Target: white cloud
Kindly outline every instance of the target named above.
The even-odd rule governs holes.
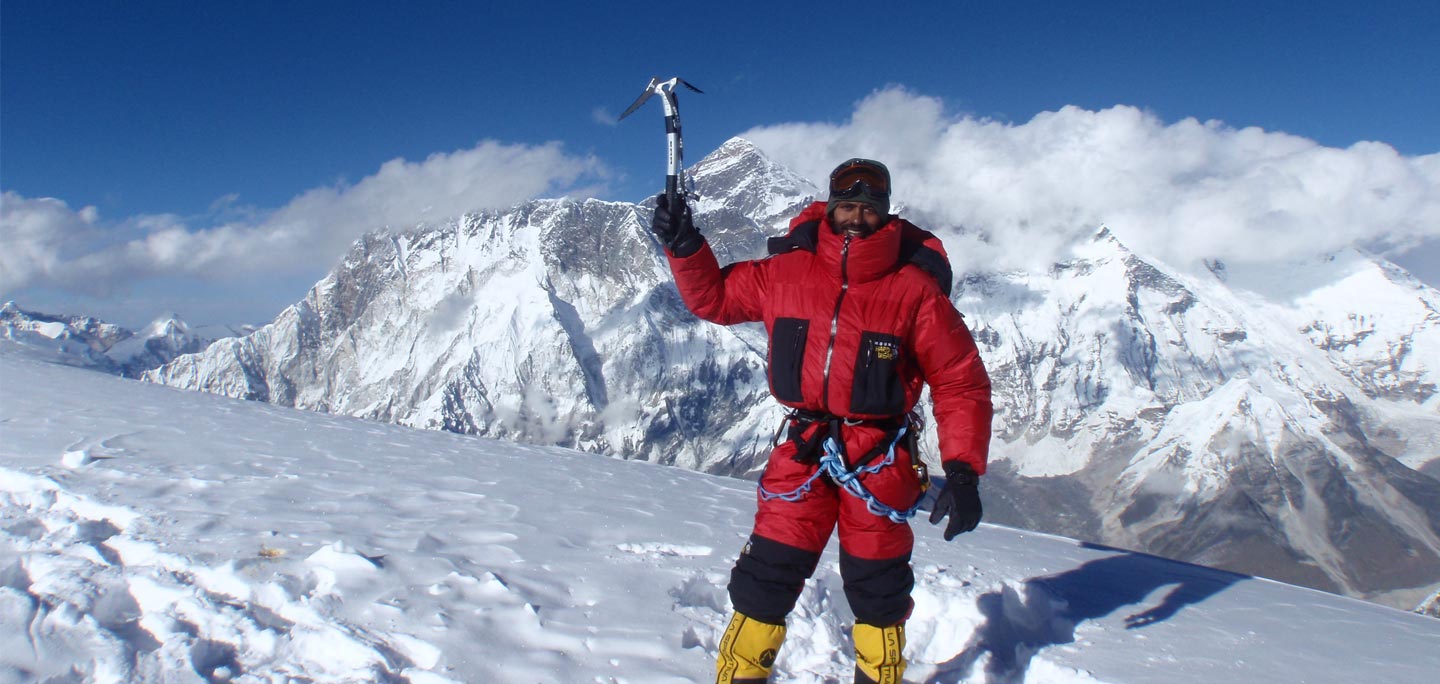
[[[0,194],[0,293],[12,291],[33,282],[53,279],[69,256],[83,249],[101,237],[101,232],[97,227],[98,213],[93,206],[76,210],[57,199],[28,199],[7,190]]]
[[[607,107],[600,106],[592,109],[591,115],[593,120],[597,123],[610,127],[614,127],[618,126],[618,121],[617,116],[610,111]]]
[[[1377,248],[1411,265],[1440,249],[1440,154],[1406,158],[1382,143],[1361,143],[1346,149],[1327,148],[1302,137],[1191,119],[1168,123],[1131,106],[1092,111],[1069,107],[1016,124],[953,114],[940,100],[890,86],[857,103],[850,120],[841,124],[801,122],[760,128],[743,133],[779,162],[811,178],[824,179],[835,163],[851,156],[870,156],[889,164],[896,181],[896,203],[929,227],[965,227],[945,240],[959,271],[980,268],[1043,268],[1066,255],[1070,243],[1104,224],[1135,250],[1183,267],[1209,257],[1255,264],[1301,258],[1353,245]],[[244,297],[210,286],[218,299],[241,300],[267,287],[281,293],[272,311],[299,298],[304,285],[319,279],[359,235],[376,228],[447,219],[478,209],[505,207],[532,197],[595,194],[608,172],[597,159],[567,155],[558,144],[527,146],[489,142],[416,162],[395,159],[360,181],[309,190],[278,209],[265,211],[241,205],[235,196],[217,198],[208,221],[163,214],[102,221],[93,207],[73,208],[59,200],[0,194],[0,298],[44,290],[62,300],[66,293],[117,302],[124,291],[149,287],[155,301],[176,283],[235,283]],[[222,310],[209,317],[228,322]],[[596,121],[611,120],[599,108]]]
[[[212,210],[244,217],[222,225],[198,226],[176,215],[138,216],[105,227],[91,207],[76,211],[57,199],[29,199],[6,191],[0,220],[0,296],[33,287],[91,294],[113,292],[147,279],[180,276],[244,280],[271,274],[312,273],[317,280],[357,237],[370,230],[452,218],[470,211],[509,206],[533,197],[595,193],[595,188],[579,186],[606,173],[596,158],[568,156],[557,143],[535,146],[507,145],[487,140],[468,150],[432,155],[420,163],[394,159],[360,182],[308,190],[277,210],[252,218],[257,212],[234,210],[235,196],[221,197]]]
[[[1069,107],[1014,124],[948,114],[940,101],[891,86],[858,103],[850,121],[842,124],[791,124],[758,128],[743,134],[778,161],[812,178],[824,179],[835,163],[852,156],[874,157],[890,166],[896,184],[896,201],[927,220],[974,231],[949,249],[964,267],[1042,268],[1064,255],[1070,242],[1104,224],[1133,249],[1181,266],[1216,257],[1237,262],[1268,262],[1302,258],[1354,245],[1385,248],[1393,255],[1440,236],[1440,154],[1408,158],[1381,143],[1359,143],[1347,149],[1328,148],[1298,136],[1189,119],[1167,124],[1138,108],[1119,106],[1098,112]]]

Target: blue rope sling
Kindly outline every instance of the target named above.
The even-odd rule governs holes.
[[[903,523],[914,517],[920,508],[920,500],[906,510],[899,510],[882,502],[864,486],[860,479],[861,474],[873,474],[894,463],[896,446],[909,429],[906,425],[900,425],[896,435],[889,445],[884,459],[876,464],[862,466],[853,471],[847,470],[841,455],[841,447],[833,435],[828,436],[823,443],[824,455],[820,458],[817,470],[800,486],[787,493],[770,492],[762,484],[758,485],[759,496],[766,501],[776,499],[788,502],[798,501],[811,490],[813,484],[821,475],[829,475],[833,481],[848,493],[864,501],[872,514],[887,518],[896,523]]]

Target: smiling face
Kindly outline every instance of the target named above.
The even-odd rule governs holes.
[[[844,235],[861,238],[867,237],[883,227],[888,217],[878,211],[874,205],[867,202],[843,201],[834,204],[831,213],[831,224],[835,231]]]

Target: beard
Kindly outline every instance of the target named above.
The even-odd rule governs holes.
[[[862,220],[856,220],[835,225],[834,228],[838,234],[855,238],[865,238],[876,232],[877,228],[873,228]]]

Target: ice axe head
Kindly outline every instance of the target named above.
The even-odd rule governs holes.
[[[659,81],[657,77],[652,77],[649,83],[639,97],[619,116],[617,120],[622,120],[640,108],[656,91],[656,87]]]
[[[683,140],[681,136],[678,101],[675,91],[678,86],[682,85],[697,93],[703,92],[691,84],[677,77],[662,81],[659,77],[652,77],[642,93],[619,118],[623,119],[638,109],[653,95],[657,94],[661,95],[664,109],[667,138],[667,162],[666,195],[670,207],[676,207],[679,193],[680,177],[683,155]]]
[[[660,94],[664,99],[666,107],[665,116],[678,116],[678,107],[674,93],[677,86],[682,85],[697,93],[704,93],[691,84],[677,77],[662,81],[659,77],[652,77],[642,93],[617,119],[622,120],[638,109],[654,94]]]

